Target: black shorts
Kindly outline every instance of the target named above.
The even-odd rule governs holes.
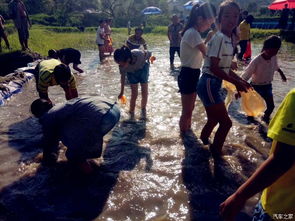
[[[178,77],[178,81],[179,91],[181,94],[191,94],[196,92],[197,90],[197,86],[200,74],[200,69],[194,69],[187,67],[182,67],[180,73]]]

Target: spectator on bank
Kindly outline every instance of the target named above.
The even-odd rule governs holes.
[[[132,31],[131,23],[130,19],[127,24],[128,34],[128,36],[131,35],[131,29]]]
[[[239,26],[240,36],[239,46],[240,44],[240,53],[238,54],[238,58],[239,60],[243,60],[244,53],[246,52],[248,42],[250,41],[250,34],[251,25],[254,19],[255,18],[251,15],[248,15],[244,21],[243,20]]]
[[[248,15],[248,11],[246,10],[241,10],[239,21],[239,25],[242,21],[244,21]]]
[[[4,25],[5,21],[3,17],[2,16],[1,14],[0,17],[0,53],[2,50],[2,46],[1,41],[2,37],[5,42],[7,49],[10,49],[10,45],[6,34],[4,29]]]
[[[10,16],[14,21],[15,26],[18,32],[19,40],[22,50],[26,50],[30,48],[28,46],[29,32],[29,28],[31,25],[31,24],[27,10],[22,0],[11,0],[11,1],[8,6],[9,6],[9,10]]]
[[[279,26],[281,30],[283,30],[287,28],[289,15],[290,10],[288,8],[288,4],[286,4],[285,3],[284,8],[281,13],[281,16],[279,22]]]

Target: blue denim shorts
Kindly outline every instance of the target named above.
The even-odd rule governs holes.
[[[144,83],[148,83],[149,73],[149,64],[147,61],[142,68],[134,72],[128,72],[127,75],[128,80],[130,84]]]
[[[210,106],[221,103],[223,103],[226,96],[225,92],[221,86],[222,84],[222,80],[214,76],[204,73],[203,73],[198,83],[197,88],[197,93],[205,107]]]
[[[272,219],[264,210],[261,204],[261,202],[259,202],[256,206],[254,210],[252,221],[271,221]]]
[[[259,94],[260,94],[260,96],[264,98],[271,97],[273,96],[272,89],[272,84],[262,85],[254,85],[252,84],[253,87],[255,91]]]

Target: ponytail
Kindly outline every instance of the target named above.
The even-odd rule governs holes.
[[[181,34],[183,36],[186,31],[190,28],[200,24],[197,24],[197,19],[198,17],[202,17],[203,19],[207,19],[214,18],[216,15],[216,10],[214,6],[210,3],[204,3],[200,5],[199,4],[195,4],[191,10],[189,18],[187,24],[186,24],[184,29]]]
[[[132,59],[132,55],[131,51],[127,46],[123,45],[120,49],[116,49],[114,53],[114,60],[117,62],[127,62],[128,59]]]

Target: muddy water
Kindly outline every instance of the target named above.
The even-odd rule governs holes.
[[[238,102],[234,101],[229,109],[233,124],[224,148],[225,155],[222,161],[214,162],[207,147],[200,144],[198,137],[206,119],[205,110],[198,99],[193,116],[192,133],[182,138],[179,135],[178,124],[181,108],[177,82],[179,59],[176,57],[176,70],[169,70],[168,44],[150,47],[157,59],[150,69],[149,100],[147,113],[148,121],[139,121],[139,113],[136,113],[136,121],[128,121],[128,105],[121,105],[122,117],[119,124],[105,138],[105,150],[102,158],[96,161],[101,165],[96,167],[93,176],[86,177],[79,174],[65,162],[64,152],[65,148],[61,147],[60,159],[55,167],[49,168],[41,166],[40,161],[41,145],[40,147],[41,129],[36,119],[32,118],[28,110],[31,102],[37,97],[33,81],[26,86],[21,94],[14,97],[4,106],[0,107],[0,220],[7,220],[118,220],[218,220],[218,205],[244,181],[266,157],[270,146],[270,140],[265,137],[266,126],[259,121],[250,124],[240,110]],[[98,51],[84,51],[82,55],[82,68],[87,71],[85,75],[78,76],[78,89],[80,95],[95,96],[100,95],[115,100],[120,90],[118,68],[110,58],[101,66],[98,61]],[[295,49],[289,46],[283,48],[279,55],[283,70],[289,79],[289,83],[282,83],[277,75],[274,81],[275,102],[277,107],[289,89],[295,87],[294,71]],[[249,220],[249,215],[258,199],[256,195],[249,201],[244,209],[239,215],[238,220]],[[55,103],[64,101],[63,91],[57,87],[52,87],[49,95]],[[255,44],[253,54],[258,54],[262,44]],[[126,91],[127,100],[130,97],[130,90],[127,86]]]

